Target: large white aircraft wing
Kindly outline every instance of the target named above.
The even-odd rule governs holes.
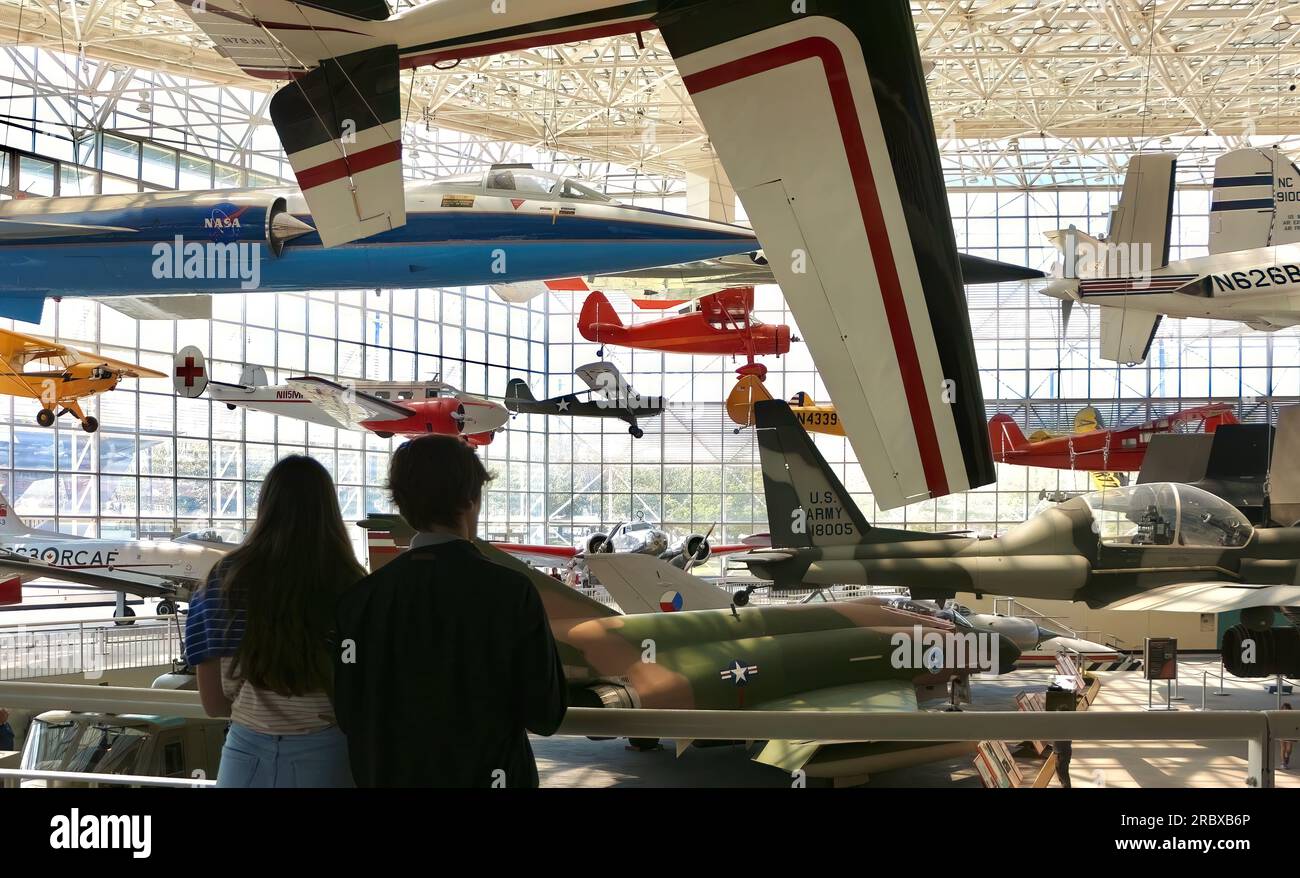
[[[336,382],[313,376],[291,378],[286,385],[312,402],[333,419],[346,423],[357,424],[368,421],[385,421],[402,420],[411,416],[411,410],[397,403],[382,399]]]
[[[664,17],[659,25],[725,171],[742,202],[832,398],[879,505],[885,509],[966,490],[995,480],[963,282],[910,7],[908,0],[823,2],[805,12],[782,0],[739,3],[720,2]]]
[[[1212,582],[1208,583],[1187,583],[1162,586],[1105,605],[1102,609],[1145,612],[1150,611],[1201,613],[1214,613],[1258,607],[1277,606],[1300,606],[1300,586],[1288,585],[1261,586]]]
[[[142,597],[187,598],[187,589],[179,588],[176,582],[164,578],[128,573],[104,573],[52,565],[30,557],[11,552],[0,550],[0,573],[19,576],[25,581],[41,578],[89,586],[115,592],[125,592]]]

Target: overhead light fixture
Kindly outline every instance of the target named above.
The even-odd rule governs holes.
[[[1282,32],[1288,30],[1292,27],[1292,23],[1287,15],[1283,14],[1276,17],[1270,26],[1270,29],[1276,32]]]
[[[136,5],[144,9],[148,9],[153,8],[156,4],[156,0],[135,0]]]
[[[1051,34],[1053,29],[1046,19],[1047,18],[1042,18],[1038,24],[1031,31],[1038,36]]]

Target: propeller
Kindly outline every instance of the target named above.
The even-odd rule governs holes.
[[[683,567],[684,572],[689,573],[697,562],[698,553],[691,553],[691,555],[687,558]],[[707,545],[710,537],[716,527],[716,522],[714,522],[707,531],[701,545]]]

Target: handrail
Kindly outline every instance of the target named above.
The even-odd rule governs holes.
[[[125,616],[101,617],[78,619],[0,623],[0,633],[10,629],[18,629],[57,628],[61,627],[74,628],[84,625],[95,624],[106,626],[120,621],[129,622],[133,625],[141,623],[148,623],[152,625],[162,623],[169,625],[173,624],[173,616],[169,614],[158,616]]]
[[[1300,711],[1045,712],[1027,711],[899,712],[888,713],[793,711],[570,708],[556,735],[596,737],[667,738],[690,740],[816,740],[828,742],[886,741],[1037,740],[1245,740],[1248,745],[1248,785],[1273,786],[1272,742],[1276,739],[1300,739]],[[54,709],[206,718],[197,692],[45,683],[0,683],[0,703],[13,707],[44,710]]]
[[[154,787],[197,788],[215,786],[216,780],[193,778],[180,778],[67,771],[57,771],[26,769],[0,769],[0,782],[6,779],[23,780],[41,780],[66,781],[79,784]]]

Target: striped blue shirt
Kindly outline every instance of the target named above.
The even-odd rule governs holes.
[[[210,574],[206,584],[192,597],[186,622],[185,637],[185,659],[192,668],[204,662],[216,658],[234,657],[244,632],[244,615],[243,610],[231,611],[226,607],[223,593],[220,586],[219,564]]]

